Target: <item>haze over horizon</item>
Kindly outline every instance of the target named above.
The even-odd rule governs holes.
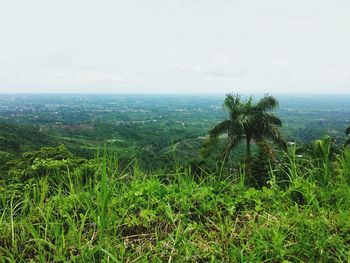
[[[307,1],[269,0],[264,1],[252,0],[176,0],[172,1],[156,0],[77,0],[45,1],[45,0],[1,1],[0,18],[0,93],[155,93],[159,94],[188,93],[212,93],[219,94],[231,92],[251,93],[308,94],[313,93],[350,94],[350,31],[346,28],[350,23],[350,2],[345,0],[311,0]]]

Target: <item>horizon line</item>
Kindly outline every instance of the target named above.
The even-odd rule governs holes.
[[[256,95],[272,94],[277,95],[293,95],[297,96],[304,95],[334,95],[332,96],[350,95],[350,92],[346,93],[318,92],[320,93],[312,92],[307,92],[303,93],[299,92],[253,92],[249,93],[245,92],[236,92],[232,91],[232,92],[178,92],[122,92],[0,92],[0,96],[3,95],[220,95],[218,96],[229,94]]]

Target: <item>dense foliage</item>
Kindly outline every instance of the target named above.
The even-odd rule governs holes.
[[[0,192],[0,254],[3,260],[10,262],[47,261],[64,261],[87,262],[104,260],[113,262],[150,261],[220,262],[295,261],[321,261],[326,262],[345,261],[349,258],[350,230],[350,149],[332,157],[326,146],[320,158],[302,157],[295,153],[299,150],[293,145],[284,156],[284,161],[274,169],[267,170],[267,185],[260,188],[254,188],[245,180],[244,169],[208,174],[204,172],[193,173],[190,169],[179,168],[171,173],[160,171],[145,174],[135,163],[130,169],[118,170],[118,161],[113,154],[104,154],[97,162],[82,162],[74,167],[66,165],[73,157],[62,147],[43,150],[34,154],[40,165],[35,179],[20,177],[15,180],[11,177],[3,178],[2,188]],[[19,168],[33,167],[33,162],[28,162],[33,156],[26,155],[11,167],[12,172],[20,172]],[[60,180],[53,176],[54,169]]]
[[[209,99],[202,101],[194,99],[183,100],[148,97],[130,102],[128,97],[121,98],[127,107],[104,97],[69,97],[60,99],[38,96],[27,101],[27,97],[5,101],[0,113],[4,123],[0,127],[0,258],[2,262],[251,262],[347,262],[350,257],[350,148],[344,146],[348,134],[348,117],[336,118],[345,114],[329,106],[334,112],[308,111],[305,105],[297,104],[293,111],[296,115],[290,119],[288,108],[281,109],[277,114],[287,119],[287,138],[293,140],[282,150],[270,148],[268,136],[257,136],[266,123],[253,118],[260,125],[252,137],[251,170],[247,175],[246,142],[239,143],[223,161],[222,151],[226,146],[227,138],[218,137],[208,141],[207,133],[224,118],[225,112]],[[275,112],[265,112],[273,119],[272,128],[280,127],[280,119],[275,117]],[[327,117],[333,126],[323,126]],[[237,133],[240,139],[247,135],[243,133]],[[22,107],[10,107],[20,102]],[[246,127],[253,127],[248,121]]]

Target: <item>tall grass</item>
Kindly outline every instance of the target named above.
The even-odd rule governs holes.
[[[161,170],[146,174],[135,164],[130,165],[133,169],[119,170],[118,157],[104,149],[99,167],[84,181],[77,170],[61,170],[62,180],[56,183],[50,176],[20,184],[8,183],[0,195],[0,257],[3,262],[191,262],[347,262],[350,257],[350,222],[350,153],[347,149],[333,161],[319,160],[298,157],[295,148],[291,148],[280,165],[270,169],[270,180],[268,186],[256,189],[246,184],[244,167],[234,171],[225,170],[210,174],[205,171],[194,177],[190,169],[178,166],[172,174]]]
[[[348,148],[346,148],[337,158],[338,172],[340,180],[344,183],[350,184],[350,149]]]
[[[104,148],[104,152],[102,169],[100,185],[100,189],[99,208],[99,218],[98,216],[99,222],[99,232],[100,242],[103,242],[106,228],[108,220],[107,213],[107,206],[109,198],[110,192],[109,194],[109,190],[107,178],[107,160],[106,145]]]

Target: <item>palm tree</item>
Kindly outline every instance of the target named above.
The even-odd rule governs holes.
[[[345,130],[346,136],[349,136],[350,134],[350,126]],[[345,146],[350,145],[350,138],[348,138],[345,143]]]
[[[247,100],[242,101],[240,94],[228,94],[224,101],[224,107],[229,113],[229,119],[226,119],[214,127],[210,132],[210,137],[213,138],[225,133],[228,135],[228,142],[225,148],[224,155],[225,160],[230,151],[241,141],[245,139],[246,143],[246,171],[247,175],[251,175],[251,145],[252,141],[260,142],[258,141],[270,140],[282,147],[287,146],[279,130],[282,125],[281,120],[270,111],[277,107],[278,103],[277,99],[267,94],[257,102],[255,104],[251,95]]]

